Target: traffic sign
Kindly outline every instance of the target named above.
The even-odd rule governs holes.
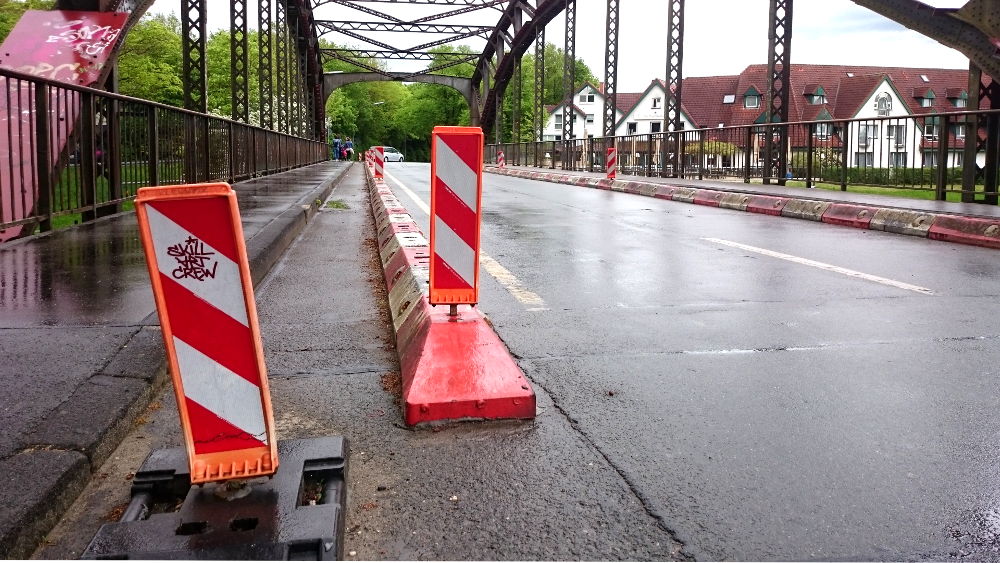
[[[274,474],[278,465],[273,417],[249,267],[235,192],[227,183],[141,188],[136,199],[136,211],[173,381],[194,484]]]

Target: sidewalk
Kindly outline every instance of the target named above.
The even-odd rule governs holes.
[[[0,383],[5,391],[0,423],[6,430],[0,438],[0,557],[17,558],[28,556],[126,434],[166,379],[162,342],[134,214],[125,212],[96,222],[0,245]],[[234,185],[238,195],[254,281],[259,282],[301,230],[346,168],[345,163],[324,163]]]
[[[574,172],[528,167],[503,167],[489,166],[486,170],[495,174],[608,190],[702,205],[895,233],[949,242],[1000,249],[1000,206],[923,200],[847,192],[768,185],[686,179],[620,176],[610,181],[603,173],[587,172]]]

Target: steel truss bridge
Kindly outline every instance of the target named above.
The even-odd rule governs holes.
[[[228,6],[214,0],[210,9],[228,8],[231,44],[232,120],[247,123],[251,121],[266,129],[317,140],[325,138],[325,101],[334,89],[352,82],[388,80],[444,84],[461,92],[469,104],[471,121],[500,140],[503,98],[511,87],[519,95],[523,89],[519,67],[522,56],[533,47],[536,60],[544,60],[545,26],[559,14],[564,17],[563,50],[563,139],[574,138],[571,102],[574,86],[577,0],[229,0]],[[964,53],[970,60],[969,110],[979,109],[981,101],[1000,108],[1000,84],[987,77],[1000,77],[1000,0],[969,0],[962,9],[935,9],[918,0],[852,0],[859,4]],[[788,121],[789,77],[794,0],[769,0],[768,88],[763,102],[768,124]],[[208,35],[209,0],[179,0],[182,31],[184,108],[206,113],[206,43]],[[684,19],[685,0],[668,0],[665,77],[674,94],[667,97],[662,131],[673,132],[681,129]],[[606,13],[603,131],[605,137],[614,135],[621,0],[603,0]],[[129,12],[129,27],[147,11],[153,0],[58,0],[56,9]],[[784,178],[788,139],[779,126],[766,136],[770,170],[766,177]],[[256,76],[250,76],[248,2],[255,2],[258,59]],[[525,112],[519,107],[520,95],[514,96],[514,130],[521,130],[521,115],[533,115],[536,140],[541,140],[544,111]],[[324,73],[323,64],[332,59],[354,64],[358,72]],[[476,68],[471,78],[458,78],[442,73],[453,66],[471,62]],[[436,53],[433,48],[461,42],[481,45],[471,52]],[[541,106],[544,64],[535,67],[533,104]],[[1000,136],[996,122],[986,125],[987,135],[978,139],[984,150]],[[426,62],[424,69],[404,72],[391,70],[392,64]],[[258,89],[259,107],[250,108],[250,88]],[[363,45],[349,48],[328,48],[323,45],[349,43]],[[337,13],[340,19],[321,19],[323,13]],[[416,44],[400,45],[420,36]],[[598,2],[589,1],[586,8],[593,9]]]

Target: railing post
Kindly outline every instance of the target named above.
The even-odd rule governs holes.
[[[149,142],[148,147],[149,151],[148,186],[157,186],[160,184],[159,177],[159,127],[158,108],[154,106],[149,107],[148,120],[148,128]]]
[[[814,155],[814,137],[816,129],[816,123],[809,123],[807,130],[807,147],[806,170],[806,188],[813,188],[813,177]]]
[[[235,183],[236,179],[236,146],[234,126],[231,121],[227,122],[228,148],[228,178],[230,183]]]
[[[841,191],[847,191],[847,190],[849,155],[850,135],[850,122],[845,121],[843,125],[841,140],[841,164],[842,168],[841,175]]]
[[[108,99],[106,105],[108,129],[106,143],[103,153],[103,162],[109,187],[109,200],[119,200],[123,195],[122,163],[121,121],[119,113],[119,102],[115,99]],[[117,213],[120,209],[120,204],[116,203],[102,211],[100,207],[95,207],[95,216],[100,217]]]
[[[984,196],[983,203],[990,205],[998,205],[998,198],[998,168],[1000,161],[1000,116],[992,113],[987,116],[986,123],[986,150],[984,172]]]
[[[748,184],[750,183],[751,165],[750,166],[751,156],[753,153],[753,127],[748,125],[747,129],[745,154],[744,163],[744,176],[743,181]]]
[[[938,139],[938,167],[936,176],[935,199],[942,201],[946,201],[946,191],[948,171],[949,139],[950,120],[949,116],[945,115],[941,117],[941,130]]]
[[[705,142],[705,136],[706,132],[704,129],[699,131],[699,152],[698,175],[699,180],[704,180],[704,164],[707,157],[705,150],[706,147]]]
[[[97,148],[95,141],[96,126],[95,111],[95,101],[92,93],[83,91],[80,95],[80,160],[82,185],[78,187],[83,197],[83,203],[87,208],[82,214],[83,221],[92,221],[97,217],[96,210],[96,169],[95,164]],[[101,164],[106,171],[109,166],[107,147],[101,147]]]
[[[201,121],[200,129],[202,134],[202,141],[200,144],[202,149],[201,153],[205,155],[204,174],[201,179],[204,183],[210,181],[211,177],[211,166],[212,162],[211,145],[209,134],[210,128],[210,118],[206,115],[202,115],[198,117]]]
[[[650,177],[652,174],[652,165],[653,143],[653,133],[649,133],[647,139],[645,157],[645,177]]]
[[[38,194],[35,216],[44,216],[39,225],[41,231],[48,231],[52,229],[53,182],[50,143],[50,108],[49,85],[41,83],[34,83],[36,169]]]

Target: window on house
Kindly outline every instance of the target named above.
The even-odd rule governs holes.
[[[595,101],[595,95],[592,93],[587,94],[585,93],[586,94],[581,94],[579,97],[579,102],[587,103],[591,103]]]
[[[819,105],[827,103],[827,99],[825,95],[811,95],[810,98],[810,103],[814,105]]]
[[[719,122],[717,127],[719,128],[723,128],[724,127],[724,123],[723,122]]]
[[[875,108],[878,116],[888,116],[892,108],[892,103],[891,96],[887,93],[882,93],[876,97],[875,104]]]
[[[832,125],[829,123],[820,123],[816,125],[815,130],[816,137],[820,139],[827,139],[830,137],[832,130]]]
[[[854,167],[872,167],[874,162],[873,156],[873,152],[855,152]]]
[[[923,154],[923,167],[937,167],[937,155],[936,151],[925,151]]]
[[[954,107],[960,108],[964,108],[968,106],[968,100],[965,98],[958,97],[960,98],[956,98],[952,99]]]
[[[655,122],[651,122],[651,130],[650,128],[651,133],[657,133],[661,132],[661,122],[657,121],[653,121]]]
[[[858,145],[863,147],[868,146],[872,141],[878,137],[878,125],[866,124],[862,124],[858,126]]]
[[[723,99],[723,103],[726,104],[731,104],[735,102],[735,94],[726,94]]]
[[[920,106],[923,107],[932,107],[934,99],[935,98],[929,97],[923,97],[925,98],[920,98]]]
[[[924,126],[924,137],[933,139],[937,138],[938,134],[938,118],[934,117],[929,117],[925,119]]]
[[[896,168],[905,168],[907,165],[907,152],[889,152],[890,160],[890,166]]]
[[[748,95],[744,97],[744,104],[745,108],[758,108],[760,105],[760,95]]]
[[[636,122],[627,122],[627,134],[631,135],[637,133],[637,129],[638,123]]]
[[[923,74],[921,74],[920,77],[922,81],[926,83],[930,82],[930,80],[927,75]]]
[[[557,113],[554,117],[554,123],[555,127],[562,127],[563,121],[563,117],[562,113]]]
[[[594,114],[586,114],[586,123],[591,124],[595,123],[594,122]]]
[[[848,78],[850,78],[854,77],[854,73],[850,72],[847,72],[846,74]]]
[[[653,98],[652,99],[652,109],[660,109],[662,106],[662,98],[660,97],[655,97]]]
[[[955,124],[951,126],[953,135],[957,139],[964,139],[966,136],[966,124]]]
[[[594,135],[592,134],[588,134],[587,138],[589,139],[593,139],[594,137]]]
[[[887,136],[897,148],[905,145],[906,133],[906,124],[891,124],[887,126]]]
[[[961,151],[952,152],[953,158],[953,166],[958,167],[962,167],[964,162],[964,153]]]

